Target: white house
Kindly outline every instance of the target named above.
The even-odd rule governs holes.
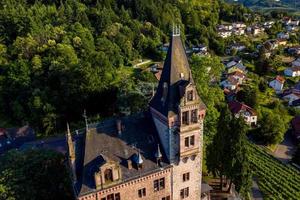
[[[284,78],[280,76],[276,76],[276,78],[269,83],[269,86],[273,88],[276,92],[278,92],[282,91],[284,84],[285,80]]]
[[[225,88],[229,90],[233,90],[237,89],[237,88],[239,84],[238,80],[236,80],[236,79],[232,77],[228,77],[228,78],[220,83],[220,86],[225,89]]]
[[[257,124],[257,115],[255,111],[250,107],[242,103],[236,101],[232,101],[228,103],[228,106],[231,111],[234,115],[234,116],[238,118],[238,117],[242,117],[248,125],[249,125],[253,126]]]
[[[288,67],[290,68],[286,68],[284,71],[284,74],[287,76],[291,77],[295,77],[300,76],[300,67]]]
[[[232,34],[232,32],[227,30],[220,30],[219,32],[218,30],[218,35],[223,38],[226,38],[231,36]]]

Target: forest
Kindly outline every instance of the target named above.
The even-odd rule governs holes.
[[[138,86],[140,82],[151,81],[148,74],[141,74],[133,71],[132,66],[135,61],[144,58],[150,58],[154,60],[163,60],[163,54],[158,50],[162,44],[168,42],[168,38],[172,24],[179,24],[182,28],[182,34],[187,44],[206,44],[218,54],[225,50],[223,41],[216,36],[215,27],[219,21],[235,15],[243,21],[243,13],[250,12],[246,8],[236,5],[228,5],[221,1],[192,0],[187,2],[170,0],[133,1],[117,0],[2,0],[0,5],[0,126],[18,126],[29,123],[41,137],[48,136],[61,132],[67,120],[76,127],[82,126],[82,113],[85,108],[90,118],[98,119],[119,114],[121,105],[129,101],[134,103],[130,108],[132,112],[140,111],[147,103],[144,96],[139,91]]]

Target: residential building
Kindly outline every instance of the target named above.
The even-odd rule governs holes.
[[[238,118],[238,117],[242,117],[248,125],[255,126],[257,123],[257,115],[255,111],[250,107],[245,104],[241,103],[237,101],[232,101],[228,103],[229,108],[234,115],[234,116]]]
[[[269,86],[273,88],[277,93],[281,92],[283,88],[285,80],[284,78],[280,76],[276,76],[276,78],[274,80],[270,81]]]
[[[73,140],[69,128],[67,128],[68,158],[72,173],[75,195],[78,200],[136,200],[140,199],[151,200],[179,200],[183,199],[198,200],[205,194],[201,195],[203,130],[203,122],[206,108],[199,96],[190,70],[188,60],[180,36],[180,30],[176,28],[172,35],[170,44],[157,90],[150,102],[148,112],[126,117],[103,121],[93,128],[86,123],[86,130],[82,141]]]
[[[292,105],[292,101],[293,102],[296,100],[300,99],[300,92],[298,92],[294,90],[287,90],[286,92],[285,90],[281,96],[283,100],[284,98],[284,100],[288,101],[288,104],[291,105]]]
[[[292,67],[300,67],[300,58],[295,59],[291,64],[292,64]]]
[[[221,82],[220,85],[223,89],[227,89],[231,91],[234,90],[236,90],[237,89],[239,84],[238,80],[232,77],[228,77],[228,78]]]
[[[285,75],[291,77],[295,77],[300,76],[300,67],[296,67],[297,66],[293,67],[290,67],[285,69],[284,72]]]
[[[277,38],[280,39],[289,39],[289,33],[287,33],[281,32],[277,34]]]

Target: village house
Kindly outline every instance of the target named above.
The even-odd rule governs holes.
[[[289,39],[289,33],[287,33],[281,32],[277,34],[277,38],[280,39]]]
[[[242,44],[236,43],[231,45],[230,46],[227,50],[227,54],[229,54],[233,51],[231,50],[236,50],[238,52],[244,51],[246,48],[246,46]]]
[[[232,24],[233,28],[246,28],[246,24],[242,22],[236,22]]]
[[[235,71],[235,72],[230,73],[229,72],[228,77],[231,77],[237,80],[238,82],[238,84],[243,84],[244,79],[246,78],[245,74],[239,71]]]
[[[281,94],[282,99],[286,100],[290,106],[294,103],[291,102],[295,102],[293,101],[300,99],[300,92],[297,91],[292,89],[293,90],[285,90],[282,95]]]
[[[291,77],[295,77],[300,76],[300,67],[296,67],[297,66],[293,67],[289,67],[284,70],[284,74],[287,76]]]
[[[231,91],[235,90],[237,89],[239,85],[239,81],[233,77],[231,76],[221,82],[220,85],[223,89],[227,89]]]
[[[273,88],[276,92],[277,93],[281,92],[283,88],[285,80],[284,78],[280,76],[276,76],[276,78],[274,80],[270,81],[269,86]]]
[[[292,67],[300,67],[300,58],[295,59],[291,64],[292,64]]]
[[[218,35],[223,38],[226,38],[231,36],[232,35],[232,31],[224,30],[218,30]]]
[[[241,117],[245,120],[246,124],[253,126],[255,126],[257,123],[257,115],[255,111],[250,107],[244,104],[237,101],[232,101],[228,103],[229,108],[236,118]]]
[[[238,71],[242,73],[246,73],[246,71],[247,73],[246,68],[243,64],[244,63],[237,63],[237,64],[229,68],[227,68],[227,72],[228,74]]]
[[[273,25],[274,24],[276,23],[273,21],[267,21],[263,23],[264,28],[267,29],[271,28]]]
[[[283,20],[284,25],[287,26],[298,26],[299,24],[299,20],[293,20],[292,18],[288,17],[284,17]]]
[[[300,46],[292,46],[294,47],[289,47],[288,49],[288,53],[291,55],[300,55]]]
[[[265,30],[264,28],[258,25],[255,25],[247,27],[246,31],[247,29],[247,33],[248,32],[255,36],[263,33]]]
[[[152,200],[179,200],[184,199],[195,200],[206,199],[211,188],[204,187],[201,191],[202,168],[203,124],[206,107],[198,95],[178,28],[176,28],[173,33],[157,90],[149,104],[149,111],[142,113],[125,117],[105,120],[98,124],[95,128],[89,127],[85,114],[86,127],[82,141],[73,139],[68,125],[67,129],[68,159],[71,170],[75,196],[79,200],[135,200],[139,199]]]
[[[245,34],[245,28],[234,28],[232,31],[233,34],[236,35],[240,36]]]
[[[286,46],[288,42],[288,40],[286,39],[277,39],[277,44],[280,46]]]

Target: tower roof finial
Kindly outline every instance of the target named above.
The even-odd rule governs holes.
[[[70,133],[69,123],[67,123],[67,140],[69,153],[68,151],[69,155],[69,156],[71,159],[75,159],[75,151],[74,146],[72,140],[71,131]]]
[[[84,111],[83,116],[85,120],[86,132],[88,132],[89,131],[88,122],[86,111],[84,108]]]
[[[173,23],[172,34],[172,36],[180,36],[180,26],[177,24]]]

